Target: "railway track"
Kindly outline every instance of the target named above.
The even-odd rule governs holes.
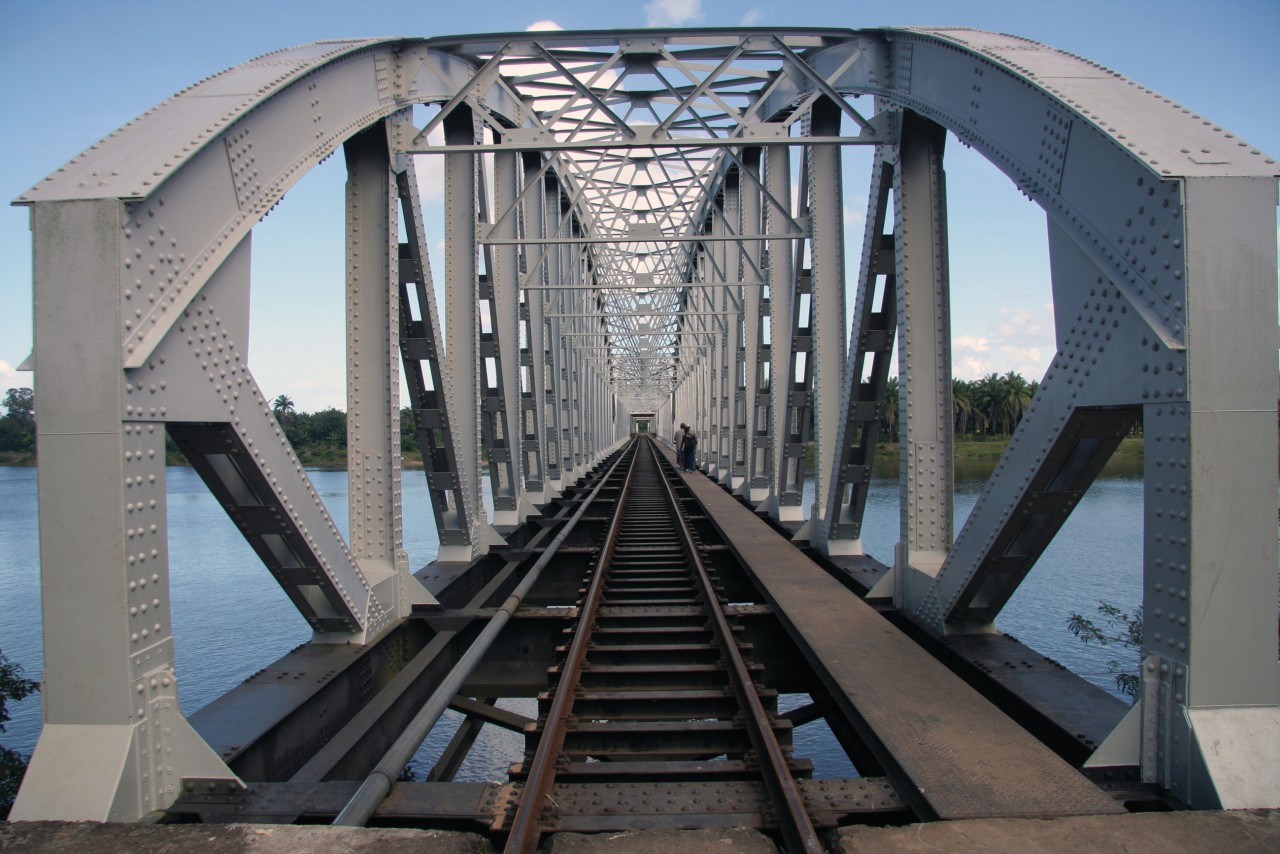
[[[351,712],[335,733],[300,724],[291,739],[271,739],[240,768],[248,786],[184,779],[184,794],[169,811],[174,820],[368,823],[479,830],[511,851],[535,851],[545,833],[742,827],[774,832],[788,851],[821,851],[819,833],[852,823],[966,818],[987,815],[1090,815],[1119,811],[1115,798],[1142,799],[1123,785],[1105,792],[1040,743],[817,566],[810,563],[707,479],[680,475],[651,439],[642,436],[608,458],[463,575],[436,588],[440,601],[387,637],[387,685]],[[525,750],[507,752],[508,780],[453,781],[483,727],[490,725],[523,733]],[[423,782],[398,779],[448,708],[466,715]],[[833,737],[846,754],[849,776],[814,779],[814,762],[792,754],[792,742],[823,731],[829,732],[815,752],[827,775]],[[329,649],[329,658],[281,669],[273,680],[319,671],[313,683],[285,687],[300,692],[326,689],[332,659],[350,653]],[[536,696],[538,712],[503,709],[495,698]],[[327,737],[306,759],[298,743]]]
[[[511,778],[524,783],[518,801],[509,812],[507,852],[536,851],[541,833],[559,827],[560,798],[594,782],[604,794],[595,802],[632,796],[660,814],[673,785],[701,787],[709,800],[764,795],[764,812],[775,822],[789,851],[823,850],[797,779],[811,771],[811,764],[791,758],[791,723],[777,714],[777,692],[758,686],[749,644],[740,641],[715,574],[702,560],[701,547],[675,491],[681,477],[647,437],[634,442],[620,477],[614,518],[605,533],[598,561],[585,579],[578,604],[579,618],[549,675],[553,689],[539,696],[539,721],[526,730],[526,760],[511,766]],[[699,795],[682,792],[668,798],[674,827],[715,821],[723,812],[701,810]]]
[[[241,788],[222,789],[195,781],[170,811],[176,820],[365,823],[480,830],[511,851],[535,851],[543,833],[607,833],[643,829],[755,828],[776,834],[787,851],[821,851],[818,833],[857,821],[891,822],[909,819],[910,809],[831,704],[799,650],[781,651],[785,635],[759,591],[717,537],[689,483],[647,436],[614,453],[549,512],[514,538],[519,545],[490,554],[480,582],[443,590],[444,607],[417,613],[418,651],[377,695],[304,763]],[[523,732],[525,753],[513,753],[506,782],[453,782],[483,725]],[[825,718],[849,756],[858,755],[863,776],[814,778],[814,761],[792,754],[793,729]],[[424,782],[397,779],[447,708],[467,716]],[[537,695],[537,718],[495,707],[492,697]],[[780,713],[779,691],[809,700]]]

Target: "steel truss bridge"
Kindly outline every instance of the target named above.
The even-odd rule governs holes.
[[[623,487],[612,484],[621,458],[655,448],[693,554],[713,566],[699,606],[724,597],[728,635],[681,640],[671,618],[648,647],[745,649],[746,680],[780,742],[666,744],[654,765],[721,756],[742,766],[713,785],[740,781],[781,743],[788,727],[823,717],[864,777],[837,783],[810,820],[851,821],[857,799],[870,811],[926,818],[1114,809],[1115,799],[1080,790],[1078,780],[1127,786],[1199,808],[1280,806],[1280,672],[1277,671],[1276,162],[1207,119],[1086,59],[1013,36],[959,29],[617,31],[319,42],[268,54],[193,85],[92,146],[16,201],[32,211],[46,722],[12,817],[130,821],[157,811],[607,827],[603,811],[517,807],[525,779],[548,786],[537,745],[545,721],[505,713],[494,698],[548,693],[571,654],[560,635],[589,609],[589,588]],[[998,468],[961,531],[953,530],[951,371],[944,147],[947,132],[979,152],[1045,211],[1058,350]],[[349,538],[344,540],[283,434],[246,361],[253,228],[303,174],[338,151],[346,159]],[[1020,681],[988,664],[1010,654],[1038,658],[996,631],[996,618],[1122,438],[1140,423],[1145,433],[1144,636],[1139,702],[1129,711],[1053,667]],[[275,680],[270,668],[189,719],[178,707],[166,544],[165,435],[171,435],[314,631],[278,668],[308,679]],[[901,541],[883,565],[863,553],[859,534],[893,351],[901,379]],[[440,540],[439,561],[415,574],[403,549],[401,430],[416,430]],[[522,729],[531,740],[509,784],[459,789],[447,781],[484,723]],[[468,716],[428,783],[395,784],[380,770],[417,721],[429,726],[450,705]],[[859,270],[845,271],[841,146],[874,148]],[[775,806],[723,820],[779,826],[780,804],[823,798],[784,748],[782,781],[751,790]],[[699,430],[704,476],[670,472],[665,451],[627,436],[642,423],[663,440],[689,418]],[[432,259],[427,242],[418,171],[424,157],[443,159],[445,256]],[[741,717],[656,680],[647,699],[670,720]],[[1040,801],[982,795],[1025,782],[1006,778],[1009,767],[1045,768],[1054,790]],[[952,693],[913,704],[900,697],[926,675]],[[814,701],[786,715],[772,705],[777,691],[803,691]],[[577,749],[581,757],[620,756],[620,735]],[[689,769],[627,783],[659,790]],[[414,424],[400,424],[402,378]],[[661,590],[694,582],[652,575]],[[493,510],[480,502],[486,466]]]

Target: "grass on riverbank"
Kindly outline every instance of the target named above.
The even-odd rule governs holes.
[[[1007,448],[1010,441],[1010,437],[992,437],[988,438],[967,438],[955,440],[954,455],[956,460],[998,460]],[[1115,460],[1136,461],[1143,459],[1144,447],[1144,438],[1131,436],[1124,438],[1111,459]],[[876,458],[896,458],[899,453],[899,443],[882,443],[877,446]]]
[[[997,460],[1005,452],[1009,441],[1008,437],[977,438],[958,439],[955,445],[954,456],[957,461]],[[313,447],[299,452],[300,461],[307,467],[342,469],[347,467],[346,450],[339,448],[317,449]],[[1144,442],[1143,437],[1125,437],[1112,458],[1113,462],[1138,462],[1143,458]],[[32,466],[36,464],[35,453],[0,452],[0,466]],[[899,444],[895,443],[880,443],[876,450],[877,461],[895,460],[899,452]],[[403,454],[403,466],[407,469],[423,469],[422,457],[420,451],[408,451]],[[187,465],[186,460],[179,455],[171,454],[167,460],[170,465]],[[813,462],[811,452],[809,464]]]

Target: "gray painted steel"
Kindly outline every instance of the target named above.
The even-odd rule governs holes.
[[[518,522],[527,504],[553,497],[626,436],[631,412],[652,413],[660,437],[693,422],[711,473],[787,522],[832,555],[860,551],[857,487],[875,443],[866,405],[879,405],[895,323],[904,378],[904,540],[885,588],[909,616],[934,633],[987,632],[1128,423],[1140,414],[1147,438],[1144,543],[1145,654],[1141,703],[1100,750],[1095,761],[1140,764],[1142,775],[1194,806],[1280,806],[1280,677],[1276,657],[1276,162],[1226,131],[1095,63],[1013,36],[960,29],[567,33],[322,42],[272,53],[195,84],[112,134],[16,200],[32,209],[42,565],[46,647],[45,726],[13,818],[132,819],[173,802],[181,779],[234,777],[185,722],[176,699],[168,608],[163,439],[169,429],[322,642],[373,643],[427,595],[409,574],[401,542],[398,371],[405,364],[416,416],[437,444],[427,471],[445,561],[469,561],[500,541],[491,525]],[[949,349],[942,128],[982,153],[1047,213],[1058,350],[1026,417],[962,531],[951,532]],[[300,176],[343,145],[348,163],[348,332],[352,538],[344,542],[286,440],[247,363],[251,230]],[[868,232],[846,360],[838,144],[877,145]],[[443,156],[446,176],[445,343],[441,337],[413,165],[416,156]],[[811,405],[816,418],[818,503],[802,508],[795,484]],[[480,504],[480,446],[487,443],[497,511],[490,519]],[[871,294],[892,253],[894,299],[877,313]],[[792,149],[799,149],[802,192],[790,193]],[[855,95],[873,95],[873,116],[854,109]],[[424,127],[407,107],[438,106]]]

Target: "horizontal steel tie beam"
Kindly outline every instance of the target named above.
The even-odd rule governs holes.
[[[807,232],[798,230],[790,233],[768,234],[718,235],[652,236],[581,237],[567,238],[520,238],[496,237],[491,234],[477,238],[477,243],[484,245],[566,245],[589,244],[662,244],[671,243],[730,242],[782,240],[801,239],[809,236]]]
[[[478,153],[498,151],[601,151],[617,149],[673,148],[686,149],[709,149],[731,147],[747,147],[786,144],[797,145],[880,145],[896,141],[882,137],[855,137],[841,136],[799,137],[779,135],[761,135],[750,137],[679,139],[637,139],[568,141],[519,139],[508,143],[487,144],[410,146],[403,151],[408,154],[437,154]]]
[[[658,290],[679,290],[689,288],[713,288],[747,286],[752,287],[760,287],[769,285],[767,281],[743,281],[718,282],[676,283],[633,285],[584,284],[550,285],[533,285],[522,287],[526,291],[562,291],[585,290],[616,291],[629,291],[642,292]]]

